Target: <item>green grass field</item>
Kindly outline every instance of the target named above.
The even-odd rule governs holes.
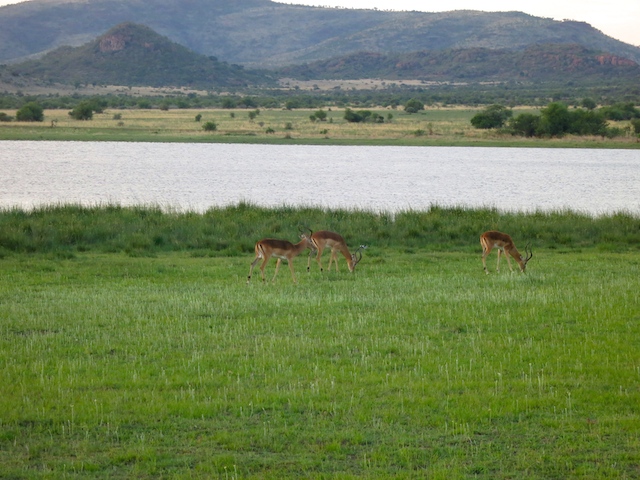
[[[640,218],[618,214],[595,219],[569,213],[523,215],[435,208],[428,212],[407,212],[394,218],[358,212],[303,210],[265,210],[243,206],[203,214],[168,214],[146,209],[50,208],[32,212],[0,211],[0,478],[638,478],[640,474]],[[353,275],[340,257],[340,272],[321,273],[314,263],[308,274],[306,253],[295,259],[297,286],[284,266],[275,282],[245,284],[255,240],[267,235],[293,239],[302,218],[343,231],[350,245],[370,244]],[[519,246],[531,240],[534,254],[526,273],[495,272],[495,253],[488,260],[492,275],[483,274],[478,238],[480,225],[510,231]],[[214,232],[226,231],[225,220],[235,220],[236,235],[251,237],[221,245]],[[170,227],[183,234],[159,240],[160,230]],[[32,240],[51,236],[50,242]]]

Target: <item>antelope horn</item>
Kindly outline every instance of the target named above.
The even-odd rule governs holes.
[[[526,261],[528,262],[533,256],[533,254],[529,244],[527,244],[525,248],[525,252],[527,255],[525,262]]]
[[[360,263],[358,262],[362,259],[363,253],[362,255],[362,250],[366,249],[368,247],[365,245],[360,245],[353,254],[356,259],[355,264]]]

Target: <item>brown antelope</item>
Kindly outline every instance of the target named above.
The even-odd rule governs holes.
[[[351,255],[343,237],[337,233],[324,230],[311,233],[310,238],[312,244],[312,248],[309,254],[307,271],[311,270],[310,269],[311,256],[317,251],[316,260],[322,273],[323,269],[322,263],[321,259],[324,248],[330,248],[331,254],[329,262],[328,271],[331,271],[331,265],[335,260],[336,271],[338,271],[338,265],[337,252],[342,253],[346,260],[350,272],[353,272],[356,266],[362,258],[362,250],[368,247],[362,245]]]
[[[275,273],[272,281],[275,281],[282,259],[287,259],[294,283],[297,283],[294,271],[292,260],[307,248],[314,248],[307,234],[300,233],[301,242],[294,244],[286,240],[274,239],[268,238],[258,241],[255,246],[255,252],[256,256],[250,267],[247,284],[250,282],[253,270],[258,261],[262,259],[262,263],[260,267],[263,283],[265,279],[264,269],[270,258],[277,258]]]
[[[528,245],[525,248],[526,257],[523,257],[518,251],[511,237],[504,233],[497,231],[487,231],[480,236],[480,241],[483,251],[482,256],[482,260],[485,273],[489,274],[486,264],[486,258],[494,247],[498,249],[497,270],[499,272],[500,255],[503,250],[510,269],[513,273],[513,270],[510,261],[510,255],[518,263],[522,272],[524,273],[528,262],[532,258],[533,254]]]

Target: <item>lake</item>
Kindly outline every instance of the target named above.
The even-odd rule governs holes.
[[[86,142],[0,141],[0,208],[23,207],[68,203],[88,205],[116,204],[125,205],[158,205],[167,209],[203,211],[212,206],[223,206],[244,201],[263,206],[289,205],[355,209],[390,212],[428,209],[431,205],[473,207],[496,207],[503,211],[572,210],[597,215],[623,211],[640,215],[640,150],[456,147],[393,147],[213,144]]]

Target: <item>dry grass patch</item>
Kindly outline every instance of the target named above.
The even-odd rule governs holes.
[[[71,119],[68,110],[45,110],[45,122],[4,122],[0,124],[0,139],[92,140],[149,141],[248,141],[252,143],[282,142],[289,138],[298,143],[313,142],[330,142],[421,145],[425,144],[458,145],[551,146],[576,147],[607,146],[613,148],[634,148],[640,145],[634,136],[612,138],[567,136],[560,139],[533,139],[516,137],[493,130],[478,130],[471,126],[470,119],[481,109],[468,107],[430,107],[416,114],[407,114],[402,109],[353,107],[353,111],[368,110],[383,118],[385,123],[349,123],[344,118],[345,108],[328,107],[323,109],[328,114],[325,121],[313,121],[310,117],[319,109],[168,109],[109,109],[95,114],[90,122]],[[538,111],[529,107],[514,108],[514,114]],[[215,123],[216,131],[205,131],[202,126],[209,121]],[[3,110],[8,115],[14,117],[16,110]],[[624,128],[629,122],[620,122],[619,127]]]

